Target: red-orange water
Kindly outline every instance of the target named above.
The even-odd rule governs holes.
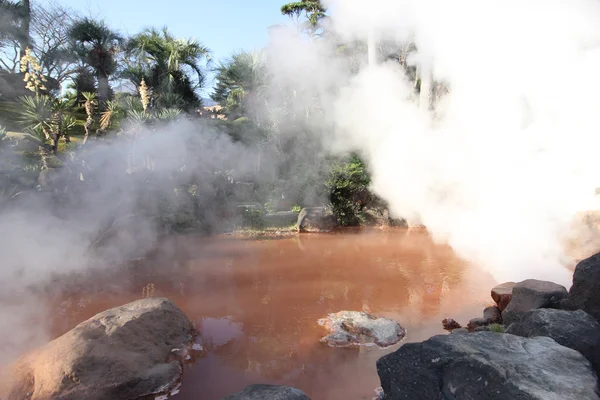
[[[205,351],[204,357],[186,367],[180,393],[172,397],[177,400],[216,400],[254,383],[288,384],[304,390],[313,400],[372,399],[379,384],[375,363],[378,358],[398,348],[329,348],[318,341],[325,333],[316,321],[329,313],[345,310],[361,310],[395,319],[408,330],[406,341],[418,341],[442,332],[441,319],[451,317],[465,323],[469,318],[480,316],[482,308],[490,302],[489,294],[494,282],[488,274],[457,259],[449,248],[434,245],[426,234],[420,231],[391,230],[325,235],[309,234],[282,240],[252,241],[223,238],[204,239],[191,237],[181,238],[165,245],[153,258],[136,267],[134,272],[114,274],[108,278],[95,278],[93,286],[61,293],[53,303],[52,333],[57,336],[100,311],[140,298],[145,285],[154,284],[154,296],[168,297],[183,309],[199,330]]]

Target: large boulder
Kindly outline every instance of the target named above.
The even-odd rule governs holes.
[[[512,293],[513,289],[516,284],[515,282],[505,282],[494,287],[491,291],[491,297],[496,303],[499,309],[503,311],[510,302],[512,298]]]
[[[402,340],[406,334],[406,330],[397,322],[387,318],[377,317],[363,312],[351,311],[342,311],[331,315],[321,319],[317,322],[325,328],[331,333],[321,339],[321,341],[333,347],[344,347],[360,345],[369,345],[374,344],[381,347],[387,347],[395,344]]]
[[[300,232],[321,231],[326,231],[330,230],[336,226],[336,221],[334,216],[327,207],[311,207],[302,209],[297,218],[297,227]]]
[[[568,297],[564,303],[564,308],[572,310],[581,309],[593,316],[596,320],[600,321],[600,253],[578,263],[575,269],[573,277],[573,284],[570,289]]]
[[[552,309],[538,309],[527,312],[520,321],[511,325],[506,332],[520,336],[527,337],[534,337],[543,336],[550,337],[558,343],[562,345],[578,351],[587,359],[590,361],[597,374],[600,374],[600,324],[591,316],[582,310],[574,311],[568,311]]]
[[[377,368],[386,399],[429,400],[477,400],[486,399],[507,400],[598,400],[597,378],[588,361],[579,352],[560,345],[548,337],[526,338],[513,335],[488,332],[478,332],[469,334],[437,335],[424,342],[404,344],[398,351],[378,359]]]
[[[180,352],[191,342],[194,330],[191,323],[180,309],[167,299],[157,298],[147,298],[105,311],[79,324],[75,328],[36,351],[20,359],[12,370],[11,384],[6,395],[0,397],[9,399],[58,400],[84,399],[89,400],[121,399],[128,400],[165,392],[175,386],[182,375],[182,361],[173,355]]]
[[[223,398],[222,400],[310,400],[310,398],[302,391],[293,387],[259,384],[248,386],[241,391]]]
[[[566,288],[552,282],[531,279],[520,282],[513,287],[511,300],[502,313],[502,318],[506,326],[519,320],[524,313],[533,309],[542,308],[559,308],[562,300],[566,298],[568,294]]]

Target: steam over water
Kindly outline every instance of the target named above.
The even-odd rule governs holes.
[[[95,277],[91,283],[79,282],[73,292],[67,288],[57,295],[45,311],[50,315],[52,336],[59,335],[98,312],[140,298],[145,285],[153,282],[156,296],[168,297],[181,307],[198,328],[205,354],[185,369],[181,392],[173,398],[182,400],[194,399],[217,400],[252,383],[288,384],[306,391],[312,398],[325,400],[372,399],[379,384],[374,365],[377,358],[397,348],[333,349],[318,342],[327,333],[316,322],[329,313],[345,310],[362,310],[397,320],[408,330],[407,341],[419,341],[441,332],[441,319],[450,316],[465,323],[490,302],[489,290],[494,283],[490,275],[457,259],[448,247],[435,246],[424,232],[398,230],[386,232],[375,231],[361,234],[307,235],[277,241],[241,241],[223,238],[207,239],[181,238],[165,244],[153,259],[135,267],[135,273]],[[38,307],[46,307],[41,299]]]
[[[377,44],[377,63],[362,67],[357,74],[348,79],[348,64],[332,56],[321,41],[310,43],[290,35],[273,38],[270,62],[277,77],[297,84],[323,103],[325,119],[337,132],[331,141],[335,148],[359,150],[368,162],[373,176],[373,189],[389,202],[395,214],[426,225],[437,241],[450,244],[462,257],[486,267],[498,281],[533,278],[553,280],[569,287],[571,278],[563,266],[571,261],[564,255],[563,236],[575,213],[598,207],[594,192],[599,183],[594,152],[598,145],[600,73],[600,3],[593,0],[511,0],[505,1],[375,0],[367,3],[357,0],[331,1],[331,28],[340,40]],[[391,42],[393,47],[413,43],[417,50],[408,54],[407,65],[416,66],[423,80],[443,84],[450,92],[436,101],[434,113],[414,96],[414,86],[397,61],[383,61]]]

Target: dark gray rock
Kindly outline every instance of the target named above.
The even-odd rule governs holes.
[[[493,307],[488,307],[484,309],[483,314],[483,318],[492,324],[502,324],[503,320],[502,321],[502,316],[500,308],[495,306],[491,306]]]
[[[491,297],[496,303],[500,310],[503,311],[510,302],[512,297],[512,291],[516,283],[514,282],[506,282],[501,284],[494,287],[491,291]]]
[[[310,398],[302,391],[293,387],[259,384],[248,386],[241,391],[223,398],[222,400],[310,400]]]
[[[487,332],[491,330],[490,326],[489,325],[485,325],[483,326],[479,326],[473,329],[473,332]]]
[[[377,369],[386,398],[392,400],[479,400],[483,399],[508,400],[598,400],[597,378],[588,361],[578,352],[560,345],[548,337],[526,338],[513,335],[488,332],[479,332],[468,334],[437,335],[422,343],[407,343],[395,352],[380,358],[377,363]]]
[[[529,279],[515,285],[512,291],[512,299],[502,313],[502,318],[505,324],[508,325],[519,320],[524,313],[533,309],[544,308],[559,308],[562,300],[569,296],[566,288],[552,282]]]
[[[451,331],[452,334],[468,334],[469,332],[470,331],[466,328],[459,328]]]
[[[593,316],[596,320],[600,321],[600,253],[578,263],[575,269],[573,277],[573,284],[570,289],[568,297],[564,303],[564,308],[571,310],[581,309]]]
[[[581,310],[575,311],[569,311],[550,309],[538,309],[527,312],[520,321],[511,325],[506,332],[520,336],[527,337],[533,337],[544,336],[552,338],[558,343],[566,347],[576,350],[581,353],[584,357],[590,361],[597,374],[600,374],[600,325],[592,316]]]
[[[302,209],[298,215],[297,224],[298,230],[301,232],[318,231],[328,231],[335,227],[336,223],[335,218],[331,212],[327,207],[311,207]]]
[[[467,326],[468,330],[472,331],[477,328],[480,327],[486,326],[490,324],[490,321],[487,320],[482,318],[475,318],[470,320]]]

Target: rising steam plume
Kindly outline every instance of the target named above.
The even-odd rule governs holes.
[[[347,65],[337,62],[317,43],[273,41],[272,63],[280,75],[286,62],[293,66],[285,77],[295,80],[321,99],[328,124],[335,126],[335,149],[359,150],[368,162],[373,178],[373,190],[389,202],[394,215],[420,220],[438,240],[449,243],[461,256],[489,270],[497,280],[548,279],[570,286],[570,272],[563,266],[570,261],[564,254],[564,237],[576,212],[597,208],[595,190],[599,183],[595,154],[598,148],[600,75],[600,2],[589,0],[564,1],[556,0],[499,1],[375,0],[367,3],[359,0],[329,1],[335,35],[347,41],[414,43],[418,49],[407,62],[422,71],[430,71],[433,80],[449,86],[449,93],[436,103],[435,114],[420,106],[411,83],[397,62],[370,63],[348,80]],[[314,77],[326,77],[324,83]]]

